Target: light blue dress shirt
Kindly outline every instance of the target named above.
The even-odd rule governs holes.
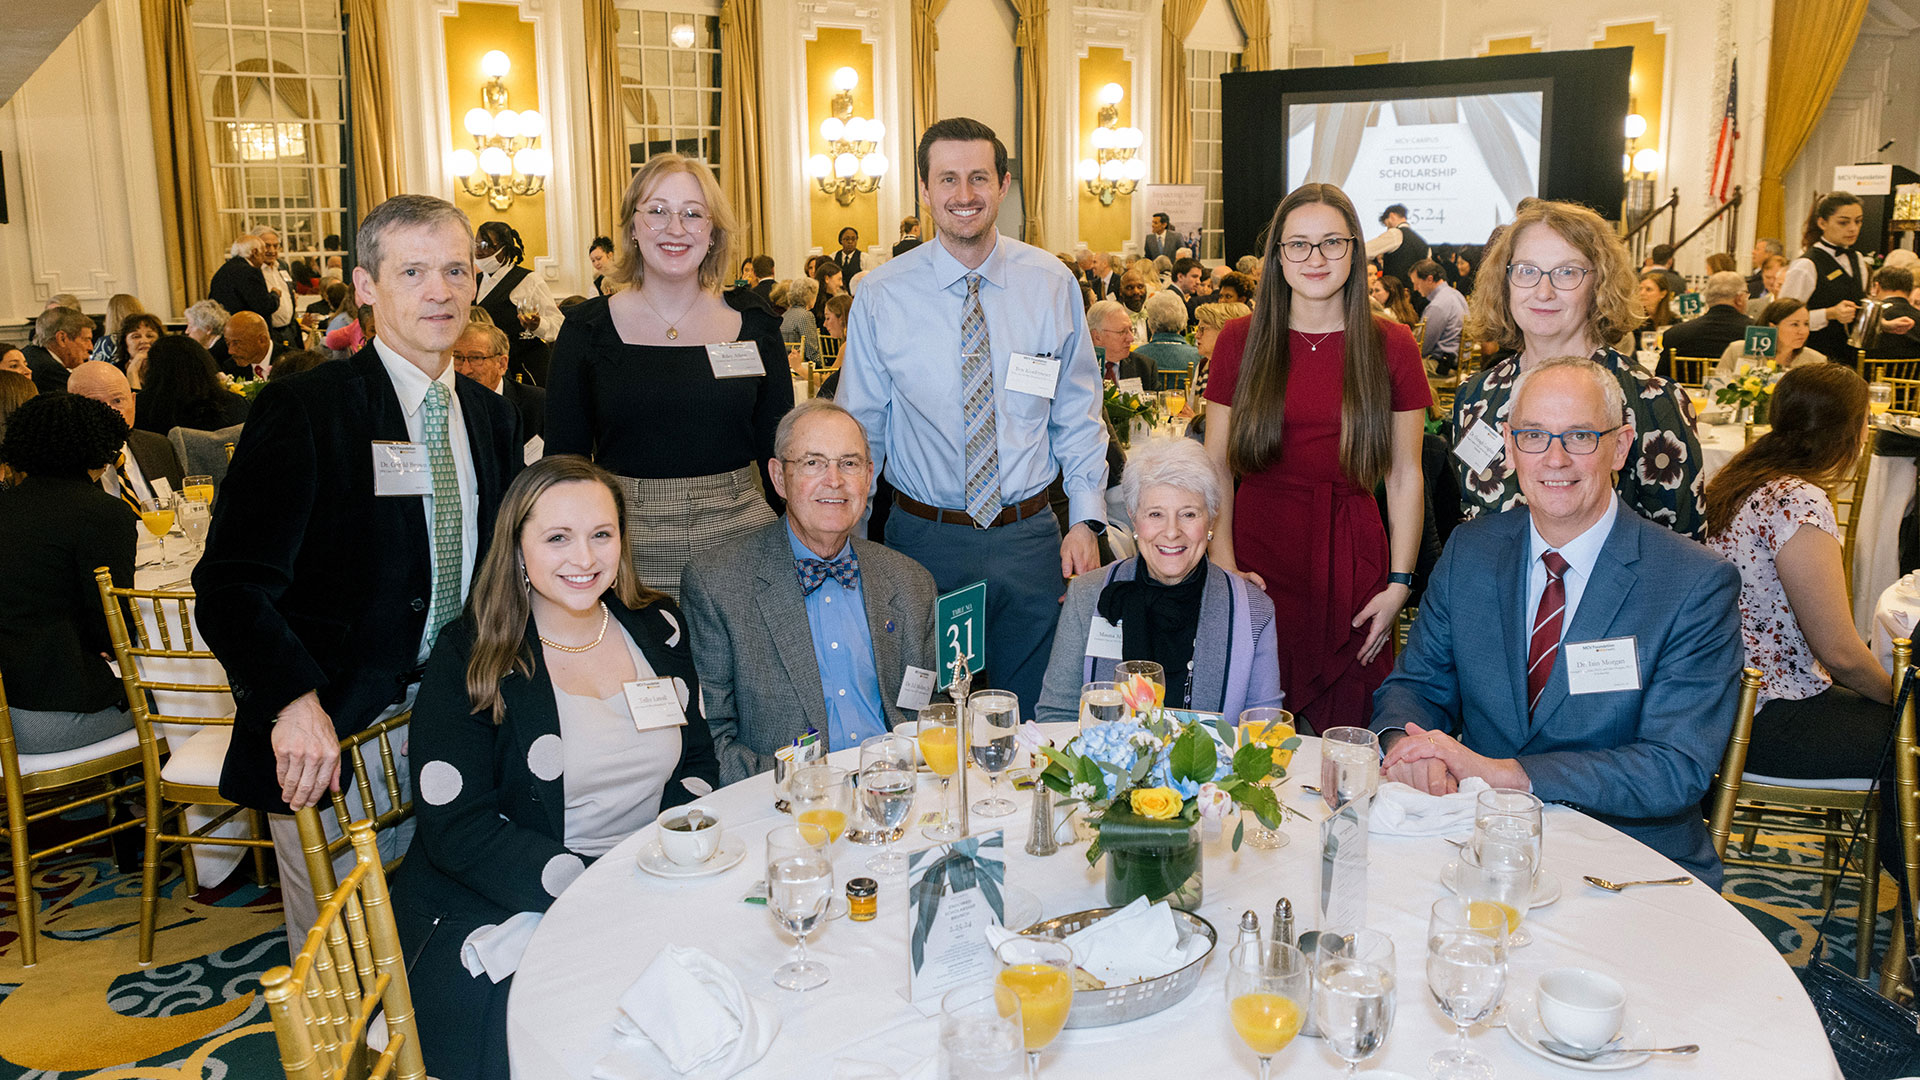
[[[1105,520],[1106,445],[1100,372],[1086,327],[1078,283],[1055,256],[1001,234],[987,260],[971,272],[936,238],[867,273],[850,311],[837,400],[866,427],[878,478],[884,463],[889,481],[912,498],[936,507],[957,509],[965,507],[965,439],[962,413],[961,322],[969,272],[983,277],[979,293],[992,351],[996,427],[1002,505],[1012,505],[1043,490],[1062,473],[1072,521]],[[1011,353],[1050,355],[1061,362],[1052,400],[1005,387]]]
[[[1571,626],[1598,557],[1613,528],[1619,511],[1620,501],[1617,493],[1601,518],[1581,534],[1558,549],[1553,549],[1540,534],[1533,522],[1529,519],[1530,557],[1526,607],[1522,617],[1523,633],[1530,636],[1536,609],[1549,579],[1541,557],[1547,550],[1556,550],[1569,564],[1563,579],[1566,603],[1562,618],[1562,641]]]
[[[871,635],[859,583],[848,589],[830,576],[804,600],[829,720],[829,748],[835,750],[858,746],[866,738],[886,733]],[[787,525],[791,551],[796,559],[819,557],[802,543]],[[833,559],[851,555],[850,539]]]

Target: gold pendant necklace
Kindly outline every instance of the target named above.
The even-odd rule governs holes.
[[[675,319],[669,320],[648,300],[643,289],[635,289],[636,293],[661,322],[666,324],[666,334],[669,340],[677,340],[678,336],[677,327],[677,322],[685,318],[698,301],[698,294]]]
[[[568,646],[551,640],[542,635],[537,634],[538,640],[545,646],[563,652],[573,654],[583,653],[591,650],[601,644],[606,634],[610,618],[610,610],[602,602],[603,619],[597,636],[591,643],[581,646]]]

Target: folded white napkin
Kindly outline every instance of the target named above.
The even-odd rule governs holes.
[[[1438,836],[1461,831],[1472,831],[1478,794],[1491,786],[1482,778],[1472,777],[1460,783],[1457,792],[1444,796],[1429,795],[1402,783],[1390,782],[1382,784],[1375,795],[1371,807],[1369,831],[1376,834],[1402,836]]]
[[[936,1080],[940,1075],[939,1064],[936,1059],[925,1059],[898,1071],[882,1064],[861,1060],[843,1058],[836,1061],[829,1080]]]
[[[1137,898],[1126,907],[1092,925],[1067,936],[1062,940],[1071,948],[1077,965],[1111,986],[1137,982],[1165,975],[1185,966],[1205,953],[1209,945],[1204,935],[1191,935],[1183,948],[1180,942],[1178,927],[1166,902],[1149,905],[1144,898]],[[1001,943],[1020,936],[997,926],[986,927],[988,945],[997,949]]]
[[[619,999],[612,1050],[597,1062],[592,1073],[593,1080],[635,1080],[658,1076],[661,1062],[679,1075],[702,1080],[719,1080],[733,1075],[764,1057],[780,1027],[778,1015],[771,1005],[748,995],[732,972],[716,959],[699,949],[666,945],[637,980]]]
[[[541,912],[519,912],[502,923],[481,926],[468,935],[461,948],[460,958],[470,975],[477,977],[484,973],[496,984],[516,971],[527,944],[542,918]]]

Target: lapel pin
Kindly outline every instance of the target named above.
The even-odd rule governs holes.
[[[885,631],[889,633],[894,632],[895,626],[894,621],[888,620],[885,625]]]

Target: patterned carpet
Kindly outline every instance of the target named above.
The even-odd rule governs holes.
[[[32,970],[20,967],[11,875],[0,877],[0,1080],[260,1080],[280,1076],[275,1041],[258,989],[259,974],[288,960],[277,889],[260,889],[244,867],[230,883],[181,902],[178,866],[163,883],[161,952],[144,972],[136,963],[139,874],[120,874],[104,844],[55,860],[41,875],[42,930],[39,962]],[[1819,877],[1792,868],[1818,863],[1819,850],[1809,837],[1763,835],[1755,853],[1778,864],[1780,870],[1730,870],[1725,893],[1796,966],[1805,962],[1821,911]],[[1829,939],[1830,959],[1843,970],[1852,968],[1856,892],[1843,886]],[[1877,949],[1885,949],[1894,898],[1891,879],[1883,879]]]

